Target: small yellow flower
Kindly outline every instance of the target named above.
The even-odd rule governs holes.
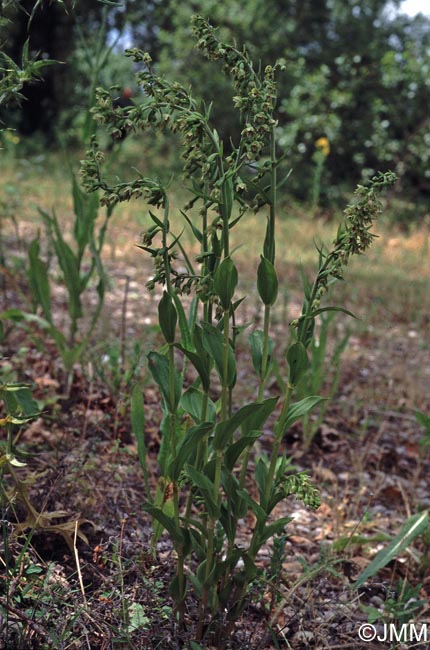
[[[9,143],[13,145],[17,145],[20,141],[20,139],[13,131],[9,130],[8,130],[3,133],[3,135],[4,139]]]
[[[324,156],[328,156],[330,152],[330,144],[328,138],[324,137],[319,137],[315,142],[315,146],[317,150],[322,152]]]

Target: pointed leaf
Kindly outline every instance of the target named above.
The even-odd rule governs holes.
[[[252,498],[249,494],[246,489],[239,489],[238,494],[248,506],[255,515],[258,522],[263,523],[268,518],[263,508],[255,501]]]
[[[261,260],[257,270],[257,286],[260,297],[266,306],[272,306],[276,301],[278,290],[278,281],[275,269],[272,263],[265,257],[261,256]]]
[[[258,438],[262,435],[262,431],[253,431],[248,434],[229,446],[224,456],[224,464],[226,468],[230,471],[232,470],[237,460],[245,449],[252,446]]]
[[[185,391],[181,397],[180,404],[181,408],[191,416],[198,425],[202,419],[203,408],[205,397],[207,401],[206,408],[206,413],[205,420],[214,422],[216,417],[216,407],[210,398],[201,391],[200,391],[192,386]]]
[[[224,338],[222,333],[219,329],[208,323],[202,323],[202,331],[203,329],[202,342],[204,347],[209,354],[213,358],[222,386],[226,380],[226,384],[229,388],[234,384],[236,376],[236,368],[234,355],[230,345],[228,347],[228,369],[226,378],[224,381]]]
[[[196,486],[199,490],[205,503],[208,515],[212,518],[218,519],[220,515],[220,508],[214,499],[214,484],[206,475],[187,464],[186,468],[186,472],[195,487]]]
[[[182,210],[181,209],[181,213],[186,220],[190,227],[195,237],[201,245],[203,241],[203,236],[200,230],[193,224],[191,220],[186,213]]]
[[[243,435],[247,435],[254,430],[260,430],[265,423],[270,414],[272,413],[278,401],[278,397],[272,397],[258,403],[259,407],[254,411],[248,415],[241,425],[241,430]]]
[[[167,358],[159,353],[155,352],[150,352],[148,355],[148,362],[149,368],[154,379],[159,387],[166,404],[168,405],[170,412],[174,412],[178,405],[180,399],[182,388],[182,380],[176,368],[173,369],[174,373],[174,395],[171,397],[170,390],[170,377],[169,362]]]
[[[256,465],[255,472],[255,479],[259,492],[261,505],[265,512],[267,505],[265,495],[268,476],[268,468],[263,458],[259,458]]]
[[[141,507],[149,514],[161,524],[164,529],[168,532],[174,542],[178,544],[183,544],[184,540],[183,534],[181,528],[176,525],[174,518],[169,516],[164,513],[162,509],[153,505],[149,503],[146,503]]]
[[[251,354],[254,369],[262,380],[266,378],[262,376],[262,360],[263,352],[264,334],[262,330],[254,330],[249,337],[249,341],[251,348]],[[268,344],[268,355],[266,371],[265,375],[267,376],[272,361],[274,345],[273,340],[269,337]]]
[[[250,430],[259,428],[255,424],[259,422],[255,419],[258,416],[267,417],[274,407],[276,403],[276,398],[270,398],[262,402],[253,402],[242,407],[229,419],[216,425],[213,443],[214,450],[223,450],[231,437],[240,426],[246,431],[249,423]]]
[[[147,466],[147,453],[144,435],[144,426],[145,422],[144,403],[142,388],[140,385],[136,385],[131,394],[130,408],[131,430],[137,441],[137,450],[139,462],[144,476],[146,494],[145,495],[148,500],[150,498],[149,489],[149,484]]]
[[[264,544],[264,543],[275,535],[279,535],[283,533],[287,525],[292,521],[293,521],[293,517],[283,517],[272,523],[265,526],[262,532],[259,536],[259,541],[260,545]]]
[[[158,306],[158,312],[159,324],[166,342],[170,344],[174,343],[177,320],[177,313],[171,296],[165,291],[164,291]]]
[[[191,335],[189,325],[185,313],[183,306],[177,294],[173,290],[172,294],[172,298],[175,306],[178,319],[180,332],[181,336],[181,342],[184,348],[188,350],[193,351],[194,347],[191,340]]]
[[[41,260],[39,255],[40,251],[39,239],[34,239],[29,246],[29,280],[35,300],[42,308],[44,316],[49,323],[52,323],[51,299],[50,292],[50,287],[47,267],[46,263]]]
[[[305,346],[299,341],[294,343],[288,348],[286,357],[290,368],[289,380],[292,385],[296,386],[309,366],[309,362]]]
[[[195,352],[190,351],[180,344],[177,344],[174,346],[181,350],[193,365],[200,377],[205,392],[209,391],[210,383],[210,367],[206,363],[207,359],[204,358],[200,355]]]
[[[372,562],[366,567],[352,586],[353,589],[357,589],[369,578],[374,576],[393,559],[401,553],[411,544],[413,540],[424,532],[429,524],[429,511],[428,510],[416,514],[409,518],[398,535],[394,537],[391,543],[385,548],[378,552]]]
[[[190,462],[191,457],[195,455],[198,445],[204,438],[208,436],[213,428],[213,423],[209,422],[203,422],[187,431],[178,450],[175,458],[170,465],[169,470],[169,474],[172,480],[176,481],[185,464]]]
[[[226,312],[229,309],[238,280],[238,272],[231,258],[227,257],[222,262],[216,270],[214,278],[214,290],[220,299],[221,305]]]
[[[323,307],[315,310],[311,312],[309,316],[313,318],[325,312],[341,312],[346,314],[354,318],[355,319],[357,319],[357,316],[356,316],[350,311],[344,308],[331,306],[332,307]]]
[[[306,414],[310,412],[313,408],[326,399],[326,398],[318,396],[309,396],[296,403],[291,404],[287,412],[287,416],[286,420],[284,424],[284,434],[288,430],[291,425],[301,417]]]
[[[232,174],[224,177],[221,187],[221,212],[223,217],[226,221],[230,220],[233,205],[234,195]]]

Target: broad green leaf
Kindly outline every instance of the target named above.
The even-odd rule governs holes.
[[[263,245],[263,250],[264,256],[267,260],[273,264],[275,259],[275,240],[274,223],[272,219],[268,216],[267,221],[265,237]],[[263,194],[260,189],[260,193],[265,199],[267,204],[271,204],[271,199],[268,194],[263,191]]]
[[[278,401],[278,397],[272,397],[257,403],[260,405],[249,414],[241,424],[241,430],[243,435],[247,435],[254,430],[260,430],[269,416],[273,411]]]
[[[214,484],[207,476],[190,465],[187,465],[185,470],[192,482],[192,484],[198,488],[204,500],[208,514],[212,518],[218,519],[220,514],[220,508],[218,504],[214,499]]]
[[[244,437],[242,437],[231,445],[228,448],[224,456],[224,464],[226,468],[230,471],[232,470],[237,460],[241,454],[247,447],[251,447],[255,442],[262,434],[262,431],[252,431]]]
[[[159,387],[163,397],[171,412],[175,411],[178,405],[180,399],[182,388],[182,380],[176,368],[172,369],[174,374],[173,381],[173,393],[171,396],[170,383],[170,379],[169,362],[167,358],[159,353],[155,352],[150,352],[148,355],[148,362],[149,368],[154,379]]]
[[[216,417],[216,407],[211,399],[201,391],[191,386],[188,390],[183,393],[181,397],[180,404],[181,408],[190,415],[197,424],[202,420],[202,415],[205,401],[206,399],[206,413],[203,418],[208,421],[214,422]]]
[[[257,417],[267,418],[268,414],[273,410],[277,400],[276,398],[270,398],[262,402],[253,402],[242,407],[230,418],[223,422],[218,423],[215,430],[213,445],[215,450],[223,450],[235,431],[240,427],[246,431],[249,423],[249,430],[255,429],[259,429]]]
[[[221,506],[221,511],[219,521],[224,531],[228,541],[233,542],[235,538],[236,530],[236,525],[235,527],[236,520],[234,516],[234,508],[229,502],[229,507],[226,507],[223,503]]]
[[[260,330],[254,330],[249,337],[249,341],[251,348],[251,355],[254,369],[261,379],[266,379],[262,375],[262,359],[263,353],[264,333]],[[270,337],[268,340],[268,356],[265,377],[268,373],[269,372],[273,356],[273,351],[274,345],[273,341]]]
[[[36,402],[33,398],[30,388],[28,386],[24,386],[20,385],[13,393],[14,397],[18,406],[19,412],[27,416],[34,416],[38,414],[39,410],[38,406]]]
[[[224,379],[224,338],[222,333],[219,329],[208,323],[202,323],[202,328],[203,332],[202,337],[202,342],[205,349],[213,359],[222,385],[230,387],[235,384],[236,374],[235,360],[232,348],[228,344],[227,352],[228,356],[227,373],[227,377]]]
[[[288,430],[291,425],[301,417],[306,414],[310,412],[313,408],[326,399],[326,398],[319,396],[309,396],[291,405],[288,409],[286,420],[284,424],[284,433]]]
[[[261,260],[257,270],[257,288],[261,299],[266,306],[272,306],[276,301],[278,290],[278,281],[275,269],[272,263],[265,257],[261,256]]]
[[[170,344],[174,344],[177,320],[177,313],[171,296],[165,290],[164,292],[158,306],[158,312],[159,324],[166,342]]]
[[[229,310],[234,293],[238,280],[238,272],[231,258],[227,256],[221,263],[215,272],[214,281],[214,290],[220,299],[221,305],[225,311]]]
[[[194,331],[198,314],[199,299],[196,295],[192,300],[189,308],[188,321],[188,325],[190,333]],[[193,345],[190,349],[194,349]]]
[[[390,544],[379,552],[377,554],[371,563],[366,567],[352,586],[353,589],[357,589],[369,578],[374,576],[393,559],[405,550],[412,542],[416,538],[424,532],[429,524],[429,510],[411,516],[402,528],[398,535],[394,537]]]
[[[302,265],[300,265],[300,269],[302,282],[303,290],[306,300],[309,301],[311,297],[312,286],[307,277],[305,273],[304,269]]]
[[[153,220],[157,227],[161,229],[161,231],[164,231],[166,227],[166,226],[150,209],[149,214],[150,216],[152,220]],[[167,232],[168,230],[169,224],[167,224]]]
[[[174,542],[178,544],[183,544],[184,540],[183,534],[181,528],[176,525],[174,518],[165,514],[162,509],[153,505],[149,503],[146,503],[141,507],[149,514],[161,524],[164,529],[168,532]]]
[[[249,336],[249,341],[251,349],[251,356],[254,369],[258,376],[262,378],[262,362],[263,350],[264,332],[261,330],[254,330]]]
[[[232,471],[226,468],[224,463],[221,473],[221,483],[226,499],[226,503],[222,505],[221,512],[221,517],[220,521],[229,539],[233,541],[236,533],[237,521],[245,515],[246,511],[246,506],[238,493],[240,489],[240,484],[238,479]]]
[[[208,436],[213,428],[213,422],[203,422],[187,431],[180,445],[175,458],[174,458],[169,467],[169,474],[172,480],[174,481],[178,480],[180,474],[185,464],[191,462],[191,458],[195,456],[199,444],[204,438]]]
[[[239,489],[238,494],[248,506],[256,516],[258,522],[263,523],[267,518],[265,511],[256,501],[254,501],[247,491],[248,490],[243,489]]]
[[[299,341],[289,346],[286,355],[290,370],[289,376],[289,380],[292,385],[296,386],[309,366],[309,362],[305,346]]]
[[[160,470],[162,476],[167,476],[167,468],[172,459],[171,430],[171,416],[169,412],[169,408],[165,401],[161,399],[162,420],[161,418],[160,428],[161,436],[160,447],[157,456],[157,460]],[[175,416],[175,436],[178,432],[177,430],[179,426],[177,418]]]
[[[67,370],[72,370],[73,366],[81,356],[87,342],[83,341],[81,343],[73,347],[63,347],[60,351],[63,362]],[[53,336],[54,339],[57,343],[57,335]]]
[[[315,327],[315,318],[303,318],[305,317],[299,319],[299,323],[297,329],[297,339],[302,342],[306,350],[309,346],[313,338]]]
[[[197,598],[200,599],[202,596],[203,588],[203,584],[198,580],[197,576],[191,574],[189,577],[190,581],[193,586],[194,591]],[[204,648],[198,644],[192,641],[191,640],[190,650],[204,650]]]
[[[203,388],[207,392],[210,386],[210,372],[209,359],[207,354],[201,355],[195,352],[190,351],[180,344],[176,344],[176,347],[181,350],[193,365],[198,373],[202,383]]]

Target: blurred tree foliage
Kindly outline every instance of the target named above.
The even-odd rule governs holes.
[[[191,36],[189,26],[190,15],[195,12],[209,16],[225,39],[235,38],[238,44],[247,46],[253,59],[259,58],[263,66],[279,58],[286,59],[286,71],[279,79],[281,91],[280,145],[288,152],[287,162],[294,169],[288,185],[302,198],[310,196],[315,169],[316,140],[326,136],[330,143],[330,153],[325,162],[322,181],[322,198],[332,202],[351,182],[372,176],[377,169],[392,169],[400,175],[402,189],[412,188],[428,194],[430,189],[430,21],[422,16],[412,19],[405,15],[396,15],[392,8],[401,2],[344,0],[231,0],[226,4],[213,0],[196,0],[189,2],[170,0],[169,25],[159,30],[159,61],[165,73],[176,76],[183,82],[196,83],[207,98],[219,96],[221,100],[213,109],[225,135],[234,137],[235,127],[227,98],[230,91],[218,67],[203,60],[196,51],[190,51]]]
[[[213,117],[224,138],[235,138],[237,127],[228,99],[232,93],[218,66],[205,60],[192,46],[190,18],[193,13],[201,13],[219,27],[221,37],[247,47],[253,59],[260,59],[263,66],[283,57],[287,70],[280,77],[280,144],[293,171],[289,184],[298,196],[309,198],[315,178],[315,142],[322,137],[329,139],[330,149],[322,170],[320,200],[330,202],[350,184],[372,175],[376,169],[392,169],[400,175],[402,190],[412,189],[427,194],[430,189],[430,21],[421,15],[413,19],[393,12],[401,0],[231,0],[221,3],[216,0],[125,0],[109,7],[99,0],[66,0],[62,3],[21,0],[21,10],[9,8],[9,27],[0,26],[0,34],[11,57],[17,57],[27,36],[28,15],[37,3],[31,26],[31,47],[45,57],[67,63],[49,68],[43,85],[28,87],[26,104],[16,123],[20,131],[29,133],[37,129],[49,133],[71,129],[88,101],[85,97],[91,72],[90,46],[104,29],[106,47],[119,39],[98,76],[99,83],[129,85],[131,78],[130,64],[119,55],[120,48],[131,44],[148,51],[166,76],[199,87],[199,91],[208,101],[215,97]]]
[[[24,99],[18,112],[14,106],[13,113],[6,107],[1,110],[0,118],[24,135],[39,133],[44,135],[46,144],[58,144],[59,140],[66,142],[84,128],[88,107],[91,102],[95,83],[104,85],[130,83],[133,78],[130,62],[123,56],[123,52],[115,49],[115,36],[125,29],[124,15],[122,22],[113,2],[109,6],[102,0],[7,0],[0,4],[0,42],[2,51],[15,62],[20,61],[27,42],[31,56],[40,60],[56,60],[58,64],[43,72],[43,83],[27,83],[21,93]]]

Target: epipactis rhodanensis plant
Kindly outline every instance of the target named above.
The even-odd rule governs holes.
[[[307,473],[295,473],[280,447],[288,428],[323,399],[316,395],[294,402],[294,390],[308,366],[308,349],[312,340],[316,318],[326,310],[341,309],[320,304],[332,280],[341,278],[350,256],[364,252],[374,238],[369,229],[381,208],[376,195],[395,180],[392,173],[377,176],[368,187],[358,187],[356,200],[345,212],[345,219],[330,251],[320,250],[318,268],[314,282],[305,281],[302,315],[291,324],[292,334],[286,355],[290,372],[282,395],[265,398],[264,391],[275,349],[270,336],[270,315],[278,293],[278,279],[275,267],[275,232],[279,189],[286,178],[278,178],[281,160],[276,145],[276,72],[282,68],[282,61],[257,71],[246,53],[219,41],[213,27],[199,15],[191,20],[198,47],[207,58],[219,61],[235,88],[234,104],[240,114],[241,128],[237,142],[226,146],[211,123],[210,109],[187,89],[156,74],[149,55],[136,49],[127,52],[141,68],[136,77],[146,96],[139,106],[113,110],[110,92],[99,88],[95,118],[110,129],[112,135],[151,129],[168,129],[182,136],[183,173],[190,186],[190,199],[181,214],[201,250],[195,261],[186,254],[179,235],[171,230],[168,190],[159,180],[138,175],[132,180],[109,183],[102,173],[104,156],[95,142],[82,165],[82,178],[87,191],[100,191],[107,206],[143,196],[150,208],[151,225],[138,245],[154,259],[155,272],[148,285],[151,290],[159,283],[164,289],[158,308],[160,327],[166,343],[162,349],[148,353],[149,368],[160,391],[163,413],[158,485],[155,497],[148,496],[144,507],[153,519],[156,538],[164,528],[170,536],[177,555],[176,573],[170,587],[180,621],[182,617],[188,587],[194,588],[200,607],[195,639],[200,640],[211,625],[228,636],[244,608],[249,587],[257,572],[256,557],[267,540],[282,533],[292,518],[274,516],[276,505],[293,494],[310,508],[317,508],[321,500]],[[244,218],[248,209],[266,210],[267,222],[255,284],[264,308],[264,328],[253,332],[249,340],[253,367],[259,381],[254,401],[240,406],[235,401],[238,326],[236,322],[238,273],[230,247],[230,233]],[[268,418],[276,415],[269,458],[258,457],[251,472],[250,455]],[[239,522],[251,513],[256,523],[246,545],[238,540]],[[184,367],[194,367],[196,381],[186,386]],[[181,269],[175,261],[181,255]]]

